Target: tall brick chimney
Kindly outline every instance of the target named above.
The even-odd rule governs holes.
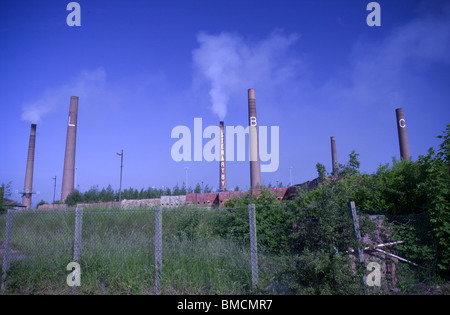
[[[78,111],[78,96],[71,96],[70,103],[68,122],[66,144],[64,166],[63,172],[62,187],[61,201],[64,202],[68,195],[74,191],[75,164],[76,144],[77,121]]]
[[[226,189],[227,184],[226,179],[226,170],[225,149],[225,138],[224,140],[225,135],[224,130],[224,122],[220,120],[220,159],[219,180],[219,191],[225,191]]]
[[[261,175],[259,153],[259,146],[258,139],[257,120],[256,107],[255,90],[250,88],[248,91],[248,101],[249,123],[249,133],[250,155],[250,180],[251,188],[258,188],[261,184]]]
[[[35,150],[36,128],[36,124],[32,124],[30,133],[28,153],[27,159],[25,179],[23,196],[22,199],[22,203],[26,208],[30,208],[32,204],[32,186],[33,182],[34,162]]]
[[[411,159],[409,144],[406,126],[405,116],[404,113],[403,108],[399,108],[397,109],[396,110],[396,114],[397,126],[399,142],[400,152],[401,159],[404,160],[410,161]]]

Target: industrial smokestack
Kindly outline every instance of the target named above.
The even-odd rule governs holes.
[[[225,191],[226,189],[226,176],[225,155],[225,151],[224,130],[224,122],[220,120],[220,165],[219,182],[220,180],[219,187],[219,191]]]
[[[22,199],[22,203],[26,208],[30,208],[32,204],[32,193],[33,195],[32,188],[33,181],[34,163],[35,150],[36,128],[36,124],[32,124],[31,127],[29,142],[28,155],[27,159],[25,179],[23,196]]]
[[[67,197],[70,193],[74,191],[75,163],[76,143],[77,120],[78,110],[78,97],[74,96],[71,96],[68,122],[65,155],[63,174],[62,189],[61,201],[64,202]]]
[[[336,148],[335,138],[333,135],[331,138],[331,146],[332,160],[332,164],[333,176],[335,176],[335,178],[338,174],[338,164]]]
[[[248,100],[249,122],[249,132],[250,154],[250,183],[252,188],[258,188],[261,184],[260,160],[259,157],[259,146],[258,139],[257,122],[256,107],[255,90],[250,88],[248,91]]]
[[[397,126],[399,142],[400,151],[401,159],[404,160],[410,161],[411,159],[408,138],[407,134],[406,123],[403,108],[397,108],[396,111]]]

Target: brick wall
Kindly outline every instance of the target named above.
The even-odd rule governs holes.
[[[161,204],[161,199],[157,198],[158,199],[151,199],[131,200],[122,200],[121,207],[125,209],[136,208],[144,208],[153,207]]]
[[[121,203],[117,202],[87,203],[81,203],[77,204],[77,207],[89,208],[98,207],[120,207],[125,209],[153,207],[157,205],[160,205],[164,207],[177,207],[183,205],[190,205],[210,208],[213,207],[221,207],[228,199],[240,197],[248,193],[249,192],[237,191],[224,191],[226,192],[212,193],[207,193],[189,194],[178,196],[161,196],[161,198],[155,199],[129,200],[122,200]],[[283,200],[286,196],[289,188],[266,188],[265,190],[270,191],[278,196],[278,199]],[[64,209],[68,206],[64,204],[57,204],[53,205],[49,204],[40,205],[38,209]],[[255,188],[252,193],[257,196],[261,194],[261,190]]]

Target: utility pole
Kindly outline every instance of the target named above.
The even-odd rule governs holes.
[[[122,148],[121,153],[117,153],[117,155],[121,156],[121,160],[120,173],[120,180],[119,197],[119,203],[121,202],[121,198],[122,184],[122,177],[123,161],[123,150]]]
[[[55,175],[56,176],[51,178],[54,180],[54,189],[53,200],[53,204],[55,203],[55,199],[56,187],[56,182],[57,176]]]

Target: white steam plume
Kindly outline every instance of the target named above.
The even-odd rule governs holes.
[[[78,96],[81,98],[86,98],[94,95],[104,88],[106,81],[106,72],[100,68],[92,71],[85,70],[81,71],[79,75],[68,83],[57,88],[47,89],[42,97],[35,101],[29,103],[23,104],[21,119],[31,123],[40,123],[45,115],[47,115],[61,106],[67,106],[71,96]]]
[[[203,33],[198,34],[197,39],[200,47],[193,51],[193,60],[197,74],[208,81],[210,85],[209,94],[212,105],[212,111],[222,120],[226,117],[229,98],[235,93],[254,87],[259,84],[264,85],[283,84],[296,75],[296,69],[299,61],[289,56],[289,51],[298,39],[296,34],[286,36],[279,31],[274,31],[266,38],[256,43],[246,43],[243,38],[237,35],[223,32],[217,35],[211,35]]]

